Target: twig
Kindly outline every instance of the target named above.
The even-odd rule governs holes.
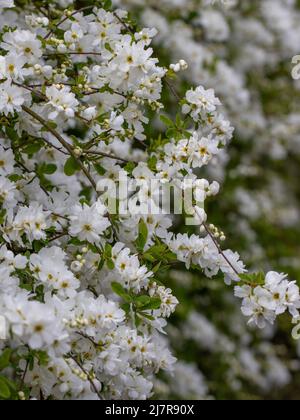
[[[54,237],[50,239],[49,238],[49,243],[59,239],[69,234],[68,233],[67,231],[63,231],[65,232],[61,232]]]
[[[219,244],[212,233],[210,231],[208,227],[205,223],[201,224],[203,225],[206,231],[213,241],[219,252],[228,264],[232,269],[239,278],[240,274],[230,261],[226,256],[221,248]]]
[[[75,11],[69,16],[67,16],[63,19],[56,25],[55,25],[55,29],[54,29],[53,29],[47,33],[47,34],[44,38],[46,41],[54,32],[54,30],[56,29],[68,20],[73,17],[77,14],[94,8],[94,6],[87,6]]]
[[[176,98],[179,101],[181,101],[182,98],[179,95],[175,89],[169,82],[165,77],[164,81],[172,93]]]
[[[128,26],[126,22],[124,22],[122,18],[119,17],[121,16],[118,16],[117,12],[113,12],[114,17],[122,24],[127,31],[132,33],[133,35],[135,34],[135,30],[129,26]]]
[[[84,165],[82,161],[78,158],[73,149],[57,131],[53,128],[41,117],[27,106],[23,105],[22,109],[36,120],[54,136],[70,154],[80,167],[82,171],[86,177],[89,181],[97,196],[99,197],[99,193],[97,190],[97,185],[87,168]],[[111,215],[108,213],[108,217],[111,223],[112,230],[115,238],[119,238],[118,237],[116,230],[113,224]]]
[[[27,90],[35,94],[40,97],[40,98],[44,100],[48,100],[48,99],[42,92],[38,91],[37,91],[33,88],[29,86],[15,82],[14,80],[12,83],[17,86]]]
[[[92,338],[85,334],[80,332],[76,332],[77,335],[81,336],[81,337],[86,339],[90,341],[96,348],[99,347],[98,345]]]
[[[99,155],[100,156],[105,157],[116,160],[126,163],[128,163],[132,162],[137,164],[137,162],[132,161],[122,158],[114,156],[110,154],[96,151],[88,151],[87,154]]]
[[[77,359],[74,356],[70,355],[70,357],[77,365],[87,377],[87,378],[90,383],[92,387],[92,388],[99,398],[101,400],[103,400],[103,398],[97,388],[95,384],[91,378],[90,375]]]
[[[29,360],[27,360],[26,364],[25,369],[22,376],[21,383],[20,387],[21,391],[23,390],[26,376],[29,366]]]
[[[24,111],[30,115],[36,120],[54,136],[62,145],[69,153],[78,164],[95,191],[96,191],[97,194],[97,186],[94,180],[89,172],[80,159],[75,154],[73,149],[59,133],[52,127],[41,117],[39,115],[29,108],[23,104],[22,108]]]

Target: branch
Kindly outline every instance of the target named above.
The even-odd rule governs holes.
[[[57,24],[56,24],[54,29],[50,30],[44,38],[46,40],[54,33],[55,29],[59,28],[59,26],[60,26],[68,20],[73,17],[77,14],[83,12],[87,10],[90,10],[94,8],[94,6],[87,6],[75,11],[69,16],[67,16],[63,19]]]
[[[23,105],[22,109],[36,120],[54,136],[70,154],[78,164],[86,177],[89,181],[97,196],[99,196],[96,183],[91,175],[80,159],[77,156],[74,152],[72,146],[67,143],[64,138],[41,117],[27,106]],[[117,238],[117,233],[113,224],[111,216],[108,212],[108,217],[110,221],[114,236]]]
[[[232,269],[237,276],[240,277],[240,274],[230,261],[226,256],[220,246],[218,242],[214,236],[210,231],[208,227],[205,223],[201,224],[203,225],[206,231],[213,241],[217,248],[219,252],[228,264]]]
[[[91,378],[90,375],[77,359],[74,356],[70,355],[70,357],[82,371],[87,377],[87,378],[90,383],[92,388],[99,398],[101,400],[103,400],[103,398],[97,388],[95,384]]]
[[[22,108],[26,113],[30,115],[37,121],[53,135],[76,161],[85,175],[88,180],[95,191],[97,194],[97,187],[95,182],[91,175],[83,163],[77,156],[74,152],[72,146],[68,143],[66,141],[56,130],[49,125],[47,121],[46,121],[39,115],[29,108],[23,104]]]
[[[137,164],[137,162],[132,161],[122,158],[114,156],[110,154],[96,151],[88,151],[87,154],[99,155],[100,156],[105,157],[116,160],[126,163],[130,163],[132,162]]]

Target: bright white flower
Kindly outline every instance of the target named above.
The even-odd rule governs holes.
[[[73,24],[72,24],[71,28],[69,31],[65,32],[64,37],[65,41],[69,43],[75,43],[80,40],[83,36],[83,32],[81,27],[79,24],[75,23]]]
[[[189,163],[191,164],[193,168],[201,167],[208,164],[213,157],[219,153],[218,145],[217,141],[211,138],[200,137],[196,131],[190,141],[189,139],[188,148],[189,148],[188,153],[189,158],[188,159]]]
[[[74,93],[72,93],[70,87],[66,86],[62,87],[50,86],[52,87],[47,87],[46,91],[46,95],[49,100],[49,104],[56,110],[49,112],[49,119],[55,120],[60,113],[64,113],[67,118],[73,118],[79,104],[78,100],[76,98]]]
[[[242,310],[245,316],[250,317],[249,323],[256,323],[261,329],[266,325],[265,319],[273,324],[278,315],[282,314],[288,310],[295,319],[299,316],[300,300],[300,295],[299,288],[296,284],[296,282],[289,282],[286,275],[273,272],[269,272],[266,277],[264,285],[252,288],[251,286],[235,287],[235,295],[243,299]]]
[[[213,89],[205,90],[201,85],[194,90],[187,91],[186,98],[187,104],[183,106],[183,112],[186,114],[191,113],[192,116],[196,121],[200,114],[204,113],[208,114],[216,111],[217,106],[222,105],[219,99],[215,97],[215,93]]]
[[[26,30],[16,30],[12,32],[8,32],[3,35],[3,41],[0,46],[5,50],[17,54],[22,54],[22,57],[24,57],[27,63],[35,63],[42,55],[42,46],[41,42],[33,32]]]
[[[13,223],[13,229],[12,238],[16,237],[21,237],[25,233],[29,241],[44,239],[46,238],[45,230],[49,227],[49,223],[48,218],[51,212],[44,211],[41,205],[37,203],[33,203],[28,207],[20,207],[16,216]]]
[[[13,173],[14,169],[15,162],[14,155],[11,149],[6,149],[0,145],[0,174],[3,175],[9,175]],[[1,138],[0,141],[1,143]]]
[[[108,218],[106,217],[107,211],[106,207],[98,201],[90,207],[85,204],[82,206],[77,205],[73,207],[70,217],[71,222],[69,230],[70,235],[78,238],[82,241],[87,241],[91,243],[99,244],[103,235],[110,225]]]
[[[25,76],[29,75],[32,72],[24,67],[27,61],[25,57],[14,53],[11,53],[4,57],[0,57],[0,75],[1,79],[13,79],[16,81],[23,81]]]
[[[120,243],[117,243],[112,250],[112,258],[115,264],[115,269],[119,276],[121,282],[126,289],[134,289],[135,291],[139,291],[147,286],[149,282],[149,278],[152,277],[153,273],[147,270],[146,266],[141,266],[138,257],[135,255],[131,255],[130,249],[124,247],[124,245]]]
[[[147,46],[149,46],[151,44],[152,40],[158,33],[157,29],[154,28],[150,29],[145,28],[140,32],[135,34],[135,38],[137,41],[141,41]]]
[[[15,112],[19,112],[22,110],[22,106],[25,102],[28,95],[24,90],[16,86],[11,85],[10,81],[7,81],[0,85],[0,113],[4,113],[6,116]]]
[[[0,203],[6,208],[13,207],[17,204],[16,197],[16,186],[6,178],[4,176],[0,175]]]

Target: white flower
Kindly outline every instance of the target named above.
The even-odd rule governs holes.
[[[11,8],[15,6],[14,4],[14,0],[1,0],[0,6],[0,10],[2,8]]]
[[[16,54],[22,54],[22,57],[24,57],[27,63],[36,63],[38,59],[42,56],[42,46],[41,42],[33,32],[26,30],[16,30],[14,31],[6,32],[3,36],[3,42],[0,44],[3,49]]]
[[[162,287],[164,286],[158,286],[155,291],[153,289],[153,293],[159,297],[161,301],[161,305],[159,311],[161,316],[165,318],[166,318],[170,317],[172,313],[174,313],[179,302],[176,297],[172,294],[172,290],[168,288]]]
[[[3,204],[5,208],[13,207],[17,204],[16,197],[16,186],[6,178],[4,176],[0,175],[0,203],[2,203]]]
[[[47,87],[46,91],[46,95],[49,100],[49,104],[56,110],[49,112],[49,119],[55,120],[60,113],[64,113],[67,118],[73,118],[78,107],[79,103],[75,96],[75,94],[71,92],[71,88],[67,86],[59,87],[54,86]]]
[[[201,167],[208,164],[213,157],[219,153],[218,145],[217,141],[211,138],[200,137],[198,133],[194,132],[193,137],[189,140],[188,149],[188,154],[189,158],[188,161],[192,166],[194,168]]]
[[[13,230],[10,236],[12,240],[16,240],[20,241],[23,234],[25,234],[30,242],[37,240],[45,239],[46,235],[45,231],[49,226],[49,222],[48,218],[51,212],[44,211],[41,205],[37,202],[32,204],[28,207],[20,207],[15,218],[13,222]]]
[[[144,29],[138,33],[135,34],[135,38],[137,41],[141,41],[147,46],[149,46],[151,44],[152,40],[158,33],[157,29],[156,28],[148,29],[146,28]]]
[[[132,289],[138,292],[139,291],[147,286],[149,282],[149,278],[152,277],[153,273],[149,271],[146,266],[141,266],[138,257],[135,255],[131,255],[130,249],[124,247],[124,244],[118,243],[113,247],[112,253],[112,258],[115,264],[115,269],[119,276],[119,280],[123,285],[126,289]]]
[[[23,68],[27,61],[25,57],[21,55],[17,55],[16,53],[10,53],[4,57],[0,56],[0,79],[13,79],[16,81],[23,81],[25,76],[28,76],[31,72],[29,69]]]
[[[79,288],[79,282],[68,269],[65,262],[66,258],[66,254],[58,247],[53,247],[51,248],[43,249],[37,254],[32,254],[30,258],[30,267],[33,274],[46,288],[48,290],[53,290],[58,291],[58,294],[63,297],[74,297],[76,294],[75,290]]]
[[[75,43],[80,40],[83,36],[83,32],[81,26],[77,23],[73,23],[70,30],[66,32],[65,31],[64,37],[65,41],[69,43]]]
[[[99,244],[102,236],[111,224],[106,216],[107,212],[107,208],[98,201],[90,207],[86,204],[82,206],[77,205],[72,208],[70,216],[71,223],[69,228],[69,232],[71,236],[78,237],[82,241],[87,241],[91,243]]]
[[[187,91],[186,98],[187,104],[183,106],[183,111],[186,115],[191,112],[192,117],[196,120],[198,119],[198,116],[204,112],[207,114],[216,111],[217,106],[221,105],[221,102],[215,96],[214,90],[212,89],[205,90],[201,85],[194,90]]]
[[[235,287],[235,295],[243,299],[242,310],[245,316],[250,317],[249,323],[255,323],[262,329],[265,325],[265,319],[273,324],[277,316],[289,310],[290,314],[295,318],[299,317],[300,299],[300,295],[299,288],[296,284],[296,282],[289,282],[286,275],[275,272],[270,272],[266,274],[265,282],[262,286],[250,287],[252,286]]]
[[[19,112],[22,110],[22,106],[25,102],[28,95],[24,90],[16,86],[11,85],[10,81],[7,81],[0,85],[0,113],[4,113],[6,116],[15,112]]]
[[[0,144],[0,174],[3,175],[9,175],[13,173],[14,169],[15,162],[14,155],[11,149],[4,149]]]
[[[95,106],[91,107],[89,107],[84,110],[81,115],[82,115],[83,118],[89,121],[93,120],[97,115],[97,110]]]

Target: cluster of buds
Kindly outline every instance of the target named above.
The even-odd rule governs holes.
[[[175,64],[171,64],[170,66],[170,70],[174,71],[175,73],[179,73],[180,71],[184,71],[188,69],[188,65],[186,61],[184,60],[180,60],[179,62]]]

